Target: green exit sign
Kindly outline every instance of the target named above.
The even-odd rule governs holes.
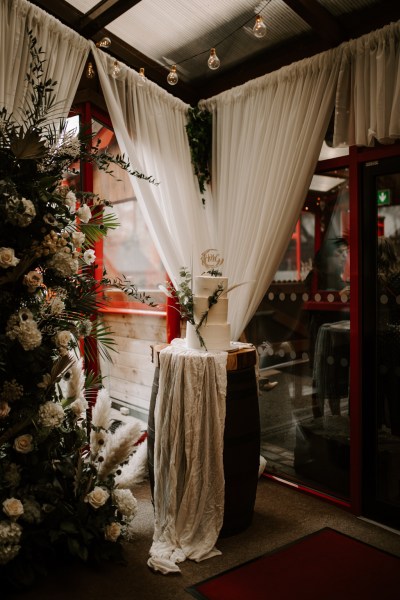
[[[392,190],[388,189],[377,190],[377,202],[378,206],[381,206],[390,205],[391,195],[391,191]]]

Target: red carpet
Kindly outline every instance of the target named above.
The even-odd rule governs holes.
[[[393,600],[400,597],[400,558],[329,528],[324,528],[297,541],[186,589],[195,598],[205,600],[366,600]]]

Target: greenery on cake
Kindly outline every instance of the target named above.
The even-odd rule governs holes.
[[[179,273],[180,279],[176,287],[171,282],[167,282],[166,286],[159,286],[166,294],[166,295],[174,299],[176,303],[176,308],[179,312],[182,319],[189,323],[194,327],[200,343],[201,347],[207,350],[203,337],[201,335],[201,327],[207,320],[210,309],[217,303],[221,295],[224,291],[223,283],[219,283],[213,293],[208,298],[208,309],[202,314],[198,323],[196,323],[194,313],[194,299],[192,287],[193,278],[190,270],[186,267],[181,267]],[[221,276],[220,272],[212,269],[214,277]],[[207,272],[211,275],[211,271]]]
[[[110,431],[110,401],[101,381],[87,366],[98,347],[107,357],[114,344],[111,333],[100,318],[105,287],[117,285],[144,303],[150,300],[126,281],[110,281],[104,273],[96,275],[94,243],[118,225],[113,215],[103,215],[103,208],[110,204],[94,194],[81,194],[65,184],[70,164],[82,159],[111,174],[115,164],[144,179],[152,179],[132,169],[122,156],[112,157],[88,140],[67,132],[65,120],[56,119],[55,81],[44,76],[44,57],[30,31],[28,36],[31,58],[30,71],[26,78],[28,103],[14,114],[0,109],[0,506],[0,575],[2,589],[24,587],[43,575],[49,558],[60,563],[70,556],[84,561],[122,558],[122,540],[130,537],[137,503],[130,489],[127,474],[134,458],[135,445],[141,434],[136,422]],[[94,351],[81,356],[82,345]]]

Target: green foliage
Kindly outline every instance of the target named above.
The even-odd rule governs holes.
[[[82,560],[121,559],[121,540],[128,530],[133,512],[122,514],[115,499],[115,472],[99,475],[99,453],[93,453],[89,445],[94,428],[89,408],[103,391],[101,377],[87,371],[79,350],[84,339],[89,349],[84,358],[94,360],[97,350],[108,359],[115,344],[111,332],[101,319],[100,311],[105,305],[105,289],[112,284],[134,294],[134,286],[110,281],[105,273],[97,279],[92,246],[118,224],[113,214],[103,214],[109,203],[91,194],[81,194],[63,184],[70,164],[83,158],[112,175],[112,165],[116,164],[151,183],[153,179],[135,171],[122,157],[113,157],[67,132],[65,121],[57,118],[57,104],[54,99],[55,81],[44,78],[44,60],[36,39],[28,32],[31,62],[27,80],[29,92],[28,105],[15,115],[0,109],[0,497],[0,578],[5,587],[21,588],[43,575],[49,557],[72,557]],[[111,434],[103,423],[102,432],[105,441]],[[139,301],[148,302],[148,296],[137,293]],[[130,458],[121,451],[120,464]],[[94,493],[100,493],[100,501],[93,500]]]
[[[212,137],[212,116],[210,112],[197,106],[189,108],[188,113],[186,129],[190,148],[192,162],[195,174],[198,180],[200,193],[203,195],[206,189],[205,184],[211,183],[211,171],[210,167],[211,163]],[[206,199],[202,198],[204,205]]]

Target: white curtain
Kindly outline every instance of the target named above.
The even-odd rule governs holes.
[[[201,271],[200,253],[212,246],[212,222],[210,218],[210,202],[203,205],[191,162],[189,146],[185,129],[188,105],[169,94],[150,81],[143,86],[137,72],[121,64],[121,70],[117,77],[111,76],[114,60],[93,45],[92,48],[102,89],[120,149],[129,159],[133,167],[147,175],[152,175],[159,185],[153,185],[135,177],[131,178],[133,188],[151,234],[164,265],[172,281],[176,284],[180,267],[186,266],[198,275]]]
[[[19,109],[25,105],[27,89],[26,75],[29,71],[29,65],[31,61],[27,31],[31,30],[33,35],[37,40],[37,49],[42,48],[44,61],[44,75],[46,79],[51,78],[59,83],[55,88],[56,104],[54,111],[54,119],[67,116],[76,92],[90,47],[87,41],[39,8],[24,0],[0,0],[0,106],[4,106],[17,117]]]
[[[229,316],[233,331],[233,339],[237,339],[255,312],[274,275],[292,234],[312,177],[333,108],[339,64],[332,50],[307,60],[302,61],[202,102],[213,114],[213,190],[217,231],[217,245],[225,257],[224,273],[229,279],[229,284],[253,281],[232,291],[230,295]]]
[[[335,146],[346,145],[371,146],[377,141],[387,145],[400,137],[400,20],[376,31],[344,44],[337,91],[334,142]]]

